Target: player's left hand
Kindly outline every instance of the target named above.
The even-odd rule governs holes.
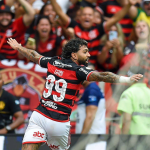
[[[140,80],[143,76],[142,74],[135,74],[131,76],[130,79],[132,81],[136,81],[136,82]]]

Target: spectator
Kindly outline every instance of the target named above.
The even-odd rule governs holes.
[[[129,9],[132,4],[134,4],[136,3],[131,0],[130,1],[130,3],[123,7],[123,9],[118,13],[104,23],[104,22],[98,25],[97,26],[93,25],[94,21],[94,11],[93,9],[89,7],[85,7],[81,12],[81,17],[80,21],[82,21],[79,23],[73,20],[62,11],[60,7],[57,3],[56,0],[51,0],[51,4],[52,4],[54,9],[61,19],[65,26],[69,27],[73,27],[75,31],[75,36],[86,40],[88,41],[88,45],[90,54],[91,55],[90,60],[91,63],[96,64],[96,57],[98,52],[99,46],[99,40],[111,26],[117,22],[122,18],[123,18],[126,13],[127,13]]]
[[[8,84],[3,86],[3,88],[13,95],[17,98],[20,104],[20,107],[23,112],[23,116],[26,122],[26,125],[25,123],[20,126],[16,129],[16,133],[20,133],[20,134],[25,132],[27,125],[29,119],[31,114],[34,109],[35,108],[37,107],[39,103],[40,97],[37,92],[30,87],[28,83],[28,80],[25,74],[21,74],[23,75],[17,77],[17,78],[14,79],[13,83]]]
[[[130,43],[125,49],[124,54],[125,52],[125,56],[122,60],[121,63],[121,67],[123,67],[123,68],[127,66],[128,66],[127,68],[131,67],[129,66],[131,65],[141,63],[144,57],[147,57],[148,52],[149,48],[150,38],[150,29],[146,21],[144,20],[140,20],[142,21],[138,21],[135,26],[134,29],[135,34],[136,38],[136,43],[132,41]]]
[[[3,58],[12,59],[16,59],[18,58],[18,54],[17,50],[13,50],[7,43],[7,39],[13,37],[11,38],[16,38],[23,46],[25,43],[24,38],[24,34],[27,28],[31,23],[33,21],[34,15],[34,11],[30,5],[29,3],[24,0],[17,0],[17,2],[18,2],[23,6],[26,11],[26,13],[21,17],[13,21],[12,20],[14,16],[14,15],[11,11],[9,6],[5,5],[1,5],[0,8],[0,40],[0,54]],[[7,2],[9,0],[5,1]]]
[[[19,106],[19,102],[14,96],[3,89],[2,88],[3,82],[1,72],[0,74],[0,134],[15,133],[14,130],[15,129],[24,122],[23,114]],[[13,118],[14,116],[15,120],[13,122]]]
[[[143,79],[142,79],[137,82],[139,83],[133,83],[133,85],[122,93],[119,103],[118,108],[118,110],[121,114],[121,128],[122,134],[147,135],[149,135],[150,133],[149,127],[150,121],[149,117],[150,111],[150,99],[149,101],[150,95],[150,90],[143,81]],[[144,70],[134,66],[130,71],[130,75],[132,75],[136,73],[140,73],[144,74]]]
[[[109,71],[116,72],[119,68],[120,63],[123,57],[123,51],[125,43],[124,34],[123,34],[121,26],[118,24],[112,26],[107,34],[102,37],[101,42],[104,45],[101,45],[100,51],[97,56],[97,60],[99,64],[98,69],[100,69],[102,71]]]
[[[104,134],[106,133],[105,116],[105,99],[103,93],[96,83],[97,82],[92,82],[84,81],[83,85],[85,89],[85,90],[82,96],[78,102],[77,115],[76,132],[76,133],[81,134],[79,133],[86,134],[88,133],[93,134]],[[93,67],[92,68],[93,70]]]
[[[141,4],[142,8],[143,9],[136,8],[138,7],[132,6],[129,10],[129,14],[130,18],[134,21],[134,25],[136,25],[136,21],[137,22],[140,20],[145,20],[148,24],[150,27],[150,0],[142,0]]]
[[[35,32],[35,34],[29,36],[34,39],[35,39],[35,43],[27,42],[26,47],[31,49],[35,49],[36,51],[44,56],[49,56],[53,57],[53,56],[57,55],[57,45],[62,46],[63,48],[63,44],[67,43],[64,41],[66,40],[59,40],[59,38],[56,34],[52,32],[52,27],[48,16],[39,16],[38,20],[37,21],[37,26]]]
[[[118,13],[122,8],[124,4],[125,5],[127,1],[127,0],[110,0],[106,1],[102,3],[98,6],[97,5],[96,10],[100,12],[101,14],[102,15],[108,18],[111,18],[114,14]],[[118,22],[121,24],[123,31],[124,34],[126,38],[127,41],[129,37],[133,27],[132,24],[133,23],[131,19],[130,19],[128,15],[126,15],[126,16]]]
[[[101,24],[104,20],[101,14],[96,10],[94,10],[94,23],[97,24]]]

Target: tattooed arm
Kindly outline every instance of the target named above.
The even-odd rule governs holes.
[[[7,42],[13,49],[17,50],[24,56],[28,59],[38,64],[39,60],[40,56],[41,57],[43,56],[39,54],[34,50],[28,49],[24,47],[20,46],[22,45],[20,44],[14,39],[10,38],[10,40],[9,38]]]
[[[131,83],[135,81],[137,82],[139,80],[144,76],[140,74],[131,75],[133,76],[129,77],[120,76],[111,72],[97,72],[95,71],[91,73],[89,77],[89,81],[100,81],[112,83],[120,83],[118,82],[125,83]]]

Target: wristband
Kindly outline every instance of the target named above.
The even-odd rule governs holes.
[[[7,131],[9,131],[13,129],[8,125],[5,127]]]
[[[119,81],[121,83],[132,83],[132,80],[131,82],[130,77],[128,77],[120,76]]]

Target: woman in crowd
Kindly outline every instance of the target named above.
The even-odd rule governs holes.
[[[145,55],[146,57],[149,52],[150,46],[150,29],[148,25],[144,20],[141,20],[137,22],[134,28],[134,30],[136,37],[135,36],[136,41],[131,41],[129,45],[126,47],[124,51],[125,55],[121,62],[121,67],[123,67],[124,69],[124,67],[128,68],[132,65],[135,64],[135,65],[139,63],[143,58]]]
[[[60,39],[56,34],[52,32],[52,26],[48,16],[39,16],[37,20],[37,25],[35,31],[35,33],[30,35],[30,38],[29,38],[27,43],[26,46],[28,48],[34,49],[39,53],[45,56],[52,56],[50,57],[57,55],[58,55],[57,50],[57,45],[61,45],[65,44],[66,41],[64,40],[60,40]],[[34,41],[35,39],[35,43]]]
[[[101,42],[100,50],[97,56],[98,68],[99,70],[104,71],[110,71],[115,72],[119,69],[120,61],[122,60],[123,56],[123,50],[125,42],[124,39],[124,34],[123,34],[121,26],[118,23],[110,28],[110,30],[107,34],[102,37]]]

